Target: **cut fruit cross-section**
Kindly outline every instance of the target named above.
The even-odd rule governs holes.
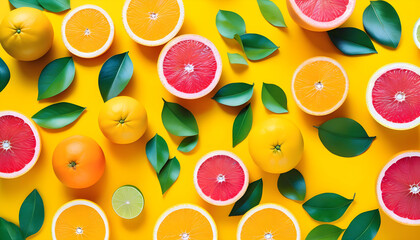
[[[138,216],[142,211],[144,207],[144,198],[140,190],[134,186],[129,185],[125,185],[117,189],[114,193],[112,199],[112,205],[115,212],[121,217],[125,219],[132,219]]]

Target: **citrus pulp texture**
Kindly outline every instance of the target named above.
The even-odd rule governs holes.
[[[130,185],[126,185],[119,188],[115,191],[112,197],[112,205],[115,212],[121,217],[125,219],[132,219],[138,216],[142,212],[144,205],[144,198],[140,190],[135,187]]]

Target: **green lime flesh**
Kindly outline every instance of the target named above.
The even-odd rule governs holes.
[[[140,215],[144,207],[144,198],[140,190],[134,186],[129,185],[125,185],[117,189],[114,193],[112,199],[112,205],[114,210],[119,217],[126,219],[132,219]]]

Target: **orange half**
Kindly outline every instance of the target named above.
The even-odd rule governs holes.
[[[305,112],[312,115],[319,116],[330,114],[339,108],[344,102],[347,96],[349,86],[347,74],[341,65],[333,59],[326,57],[316,57],[307,60],[299,66],[295,72],[292,82],[292,90],[293,96],[298,106]]]

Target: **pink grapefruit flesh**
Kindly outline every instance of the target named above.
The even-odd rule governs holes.
[[[40,152],[40,136],[34,124],[27,118],[20,113],[9,111],[0,112],[0,178],[16,178],[26,173],[34,166],[38,159]]]
[[[196,189],[200,196],[206,201],[212,204],[222,206],[232,204],[241,198],[247,189],[249,181],[248,171],[242,161],[234,154],[226,151],[216,151],[208,154],[201,159],[197,164],[194,175],[194,181]]]

